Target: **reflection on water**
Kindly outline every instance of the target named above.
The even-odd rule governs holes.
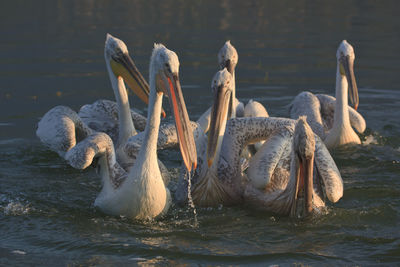
[[[22,1],[2,1],[0,14],[0,231],[7,234],[0,237],[0,264],[73,265],[109,265],[126,264],[149,265],[202,264],[206,265],[245,264],[319,264],[363,265],[381,263],[400,263],[399,241],[400,189],[400,125],[399,55],[398,50],[400,21],[396,1],[349,0],[323,2],[305,1],[185,1],[181,0],[151,1],[58,0]],[[125,41],[136,64],[144,76],[148,77],[148,63],[153,43],[162,42],[178,54],[181,64],[181,81],[190,117],[196,119],[211,103],[210,82],[217,69],[217,52],[226,40],[230,39],[239,52],[237,71],[237,96],[245,102],[253,98],[264,104],[271,116],[287,116],[287,104],[303,89],[334,95],[337,44],[345,38],[354,46],[356,55],[355,72],[360,94],[360,112],[366,117],[367,127],[363,145],[335,150],[333,155],[341,171],[345,187],[344,198],[338,203],[329,207],[326,215],[306,221],[298,221],[242,208],[199,209],[198,214],[199,227],[193,227],[193,214],[186,208],[173,207],[165,219],[144,223],[106,216],[93,208],[93,202],[101,186],[93,169],[82,171],[72,169],[55,154],[41,146],[35,136],[36,122],[45,112],[55,105],[66,105],[78,110],[81,105],[103,98],[114,99],[102,55],[107,31]],[[176,152],[159,155],[177,178],[179,162]],[[135,97],[130,98],[131,105],[145,111],[144,105]]]

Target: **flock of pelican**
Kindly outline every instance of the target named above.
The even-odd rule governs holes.
[[[271,118],[264,106],[258,102],[250,100],[246,106],[236,98],[235,73],[238,57],[236,50],[228,40],[218,53],[219,69],[211,83],[214,104],[195,122],[189,120],[180,84],[178,55],[161,44],[154,45],[150,61],[149,84],[135,65],[124,42],[107,33],[104,53],[107,69],[116,101],[100,100],[82,107],[78,113],[65,106],[57,106],[48,111],[39,122],[36,134],[47,147],[61,155],[73,168],[84,169],[91,165],[96,165],[102,181],[102,189],[95,201],[94,205],[109,215],[121,215],[136,219],[152,219],[165,214],[173,201],[182,204],[193,201],[195,205],[206,207],[222,205],[247,204],[254,208],[296,217],[303,217],[322,210],[327,199],[335,204],[343,195],[343,182],[339,171],[328,149],[347,144],[359,144],[360,140],[353,128],[361,134],[365,129],[365,119],[356,111],[358,104],[358,95],[353,66],[355,56],[352,46],[346,41],[342,42],[337,51],[336,98],[327,95],[304,92],[296,97],[290,107],[290,118]],[[183,160],[177,188],[172,196],[168,188],[169,177],[168,170],[157,157],[157,150],[179,148]],[[125,84],[148,106],[147,118],[131,110]],[[165,93],[168,97],[175,123],[160,125],[161,116],[166,117],[161,101]],[[348,94],[355,109],[348,106]]]

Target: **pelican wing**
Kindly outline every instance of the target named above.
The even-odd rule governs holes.
[[[315,156],[314,160],[319,174],[324,182],[325,190],[326,195],[330,201],[334,203],[338,201],[343,195],[343,181],[341,177],[340,173],[334,161],[325,145],[321,139],[315,134],[316,145],[315,143]]]
[[[276,131],[267,140],[262,146],[258,152],[250,159],[249,166],[247,173],[250,182],[256,189],[264,190],[271,179],[278,164],[282,160],[282,156],[286,154],[285,151],[290,150],[291,148],[292,133],[284,128]]]
[[[101,132],[107,133],[116,144],[118,139],[119,131],[118,110],[116,102],[111,101],[107,100],[99,100],[91,104],[87,104],[81,107],[80,111],[78,113],[82,120],[84,122],[91,128],[96,131]],[[134,125],[135,129],[139,131],[143,131],[145,127],[146,123],[146,118],[140,114],[132,110],[131,111],[132,118]]]
[[[309,92],[303,92],[298,94],[290,105],[290,117],[293,119],[297,119],[301,116],[307,116],[307,122],[315,133],[319,136],[324,139],[325,137],[325,131],[323,121],[321,115],[321,106],[319,101],[317,97]]]
[[[178,137],[176,132],[175,123],[168,123],[160,126],[160,128],[157,143],[157,150],[172,149],[179,149]],[[141,132],[136,135],[129,138],[127,143],[125,146],[124,151],[131,157],[136,157],[137,154],[144,140],[145,132]],[[197,129],[201,129],[200,128],[199,124],[195,122],[191,122],[191,126],[193,131],[195,140],[196,140],[196,135],[200,135],[197,133]]]
[[[224,138],[221,146],[221,150],[218,165],[218,178],[229,184],[239,183],[241,181],[233,181],[240,177],[241,177],[241,163],[240,165],[242,149],[250,143],[252,143],[265,140],[271,137],[277,130],[285,128],[292,132],[294,131],[295,121],[290,119],[280,118],[275,118],[271,117],[267,118],[255,117],[257,118],[238,118],[230,119],[227,123]]]
[[[324,121],[324,127],[326,124],[326,129],[328,129],[332,128],[334,117],[334,115],[336,100],[334,97],[324,94],[316,94],[316,96],[320,102],[321,110],[321,114]],[[355,130],[360,133],[364,132],[366,128],[366,124],[365,120],[362,115],[349,105],[348,109],[349,111],[349,115],[350,123]]]
[[[66,152],[76,145],[76,143],[85,138],[93,132],[80,118],[77,113],[68,107],[64,106],[56,106],[48,111],[39,122],[36,134],[44,145],[48,147],[51,150],[58,153],[62,157],[64,157]]]

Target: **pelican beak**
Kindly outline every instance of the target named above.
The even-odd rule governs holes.
[[[137,68],[132,59],[128,53],[123,53],[125,54],[112,56],[110,64],[115,76],[121,76],[129,87],[133,92],[135,94],[147,105],[149,101],[149,86],[144,78]],[[165,112],[166,111],[162,110],[162,115],[165,119],[166,115]]]
[[[313,167],[314,155],[311,159],[303,158],[302,159],[299,155],[298,160],[298,164],[296,184],[295,197],[294,205],[292,207],[291,215],[294,216],[296,215],[297,201],[301,192],[303,192],[304,202],[304,207],[303,205],[302,210],[304,217],[305,217],[312,213],[313,209]]]
[[[224,69],[222,68],[226,68],[231,75],[233,75],[234,66],[233,65],[232,61],[229,59],[225,61],[225,65],[221,68]]]
[[[181,89],[179,78],[177,74],[166,74],[166,79],[163,79],[165,83],[165,88],[167,88],[167,92],[169,100],[170,105],[173,111],[178,138],[181,152],[184,163],[188,171],[196,169],[197,165],[197,155],[195,143],[192,129],[190,125],[189,117],[187,112],[186,107]]]
[[[349,56],[341,56],[340,59],[341,66],[343,70],[341,68],[341,74],[346,76],[349,86],[349,94],[351,103],[354,105],[354,109],[357,110],[359,103],[358,90],[355,78],[354,71],[354,60],[351,60]]]
[[[305,204],[305,215],[310,215],[313,209],[312,205],[313,201],[313,165],[314,157],[313,157],[309,159],[305,159],[302,161],[303,165],[302,169],[304,170],[303,178],[304,184],[304,190],[305,196],[304,194]]]
[[[210,130],[208,135],[207,152],[207,158],[208,166],[211,167],[216,154],[219,138],[219,136],[223,134],[221,131],[226,128],[224,127],[227,119],[228,111],[230,105],[231,97],[232,93],[230,89],[223,85],[219,85],[214,91],[214,101],[211,112]]]

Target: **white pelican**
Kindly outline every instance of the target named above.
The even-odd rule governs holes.
[[[157,160],[157,143],[162,107],[162,98],[164,93],[168,94],[170,104],[173,111],[181,152],[185,166],[189,172],[196,168],[197,162],[196,150],[192,133],[189,129],[189,121],[179,81],[179,61],[176,54],[161,44],[155,44],[151,58],[150,67],[150,90],[148,114],[144,141],[134,164],[128,174],[121,168],[115,158],[111,139],[105,133],[95,133],[68,151],[66,157],[72,165],[78,168],[82,166],[82,162],[87,161],[89,165],[94,157],[99,157],[100,171],[103,182],[103,187],[95,202],[95,206],[99,207],[103,212],[113,215],[122,215],[136,219],[143,219],[154,218],[166,212],[171,202],[169,190],[164,186]]]
[[[229,205],[244,202],[254,203],[264,201],[262,208],[283,214],[289,214],[286,210],[273,208],[285,205],[292,210],[297,195],[291,186],[298,177],[292,175],[297,174],[298,165],[294,165],[297,154],[302,160],[309,159],[309,154],[315,150],[315,158],[304,163],[311,165],[314,161],[318,171],[314,174],[315,183],[312,195],[314,196],[313,205],[319,207],[323,206],[321,183],[325,186],[325,193],[332,202],[338,201],[343,193],[343,186],[339,171],[322,141],[316,136],[314,141],[314,134],[306,130],[306,123],[302,117],[299,122],[291,119],[254,117],[250,118],[233,118],[227,122],[230,98],[232,89],[229,85],[231,77],[227,71],[220,71],[216,75],[212,84],[215,102],[212,107],[210,129],[208,136],[208,142],[204,134],[198,136],[196,141],[198,156],[198,167],[191,178],[191,196],[196,205],[204,206]],[[242,159],[241,154],[246,145],[266,139],[265,143],[261,148],[251,159],[247,175],[243,173],[241,163]],[[178,202],[185,202],[187,198],[187,174],[184,170],[179,180],[178,188],[175,195]],[[303,181],[306,173],[302,172]],[[295,132],[295,125],[299,125],[297,130]],[[297,192],[302,188],[300,183]]]
[[[81,109],[79,116],[74,111],[67,107],[62,106],[58,106],[52,109],[45,114],[38,124],[37,135],[43,143],[53,151],[57,152],[60,156],[65,158],[65,153],[89,135],[97,131],[101,131],[107,133],[113,141],[117,155],[116,160],[127,172],[133,164],[139,151],[140,150],[126,154],[124,148],[129,137],[137,134],[134,123],[139,126],[143,130],[146,124],[146,119],[140,115],[130,110],[128,98],[124,81],[128,84],[135,94],[137,94],[144,102],[148,103],[149,91],[149,86],[137,69],[130,56],[124,42],[108,34],[107,34],[104,53],[107,69],[116,100],[116,105],[114,102],[106,100],[100,100],[90,105],[84,105]],[[165,182],[169,182],[169,174],[167,168],[159,160],[159,164]],[[86,166],[84,161],[80,166]]]
[[[220,70],[227,69],[229,73],[233,76],[232,83],[232,93],[229,106],[230,112],[230,118],[243,117],[244,111],[244,105],[236,97],[235,73],[235,69],[238,62],[238,55],[237,51],[234,46],[230,42],[228,39],[218,53],[218,62]],[[211,106],[197,121],[206,133],[209,130],[210,122]]]
[[[68,107],[64,106],[56,106],[48,111],[41,119],[38,124],[36,134],[43,144],[51,150],[57,153],[64,158],[66,153],[79,142],[94,132],[94,131],[85,124],[78,115],[77,113]]]
[[[336,79],[336,99],[330,96],[322,94],[314,95],[308,92],[303,92],[298,95],[291,104],[290,113],[291,118],[295,119],[302,115],[306,115],[308,122],[315,133],[321,137],[328,148],[333,148],[341,145],[354,143],[359,144],[361,143],[360,139],[353,129],[352,126],[360,133],[364,132],[366,126],[364,118],[356,111],[359,103],[358,92],[353,68],[354,64],[355,55],[353,47],[344,39],[339,46],[336,55],[337,60]],[[354,109],[348,106],[348,93],[353,104],[354,104]]]
[[[107,71],[110,79],[116,102],[105,100],[99,100],[92,104],[83,105],[78,114],[87,125],[94,130],[107,133],[113,140],[117,148],[117,154],[120,155],[119,149],[125,144],[129,137],[137,134],[134,123],[138,126],[139,130],[143,131],[145,126],[146,120],[143,116],[130,110],[129,101],[125,86],[123,85],[118,85],[117,77],[122,77],[130,88],[141,100],[147,104],[149,99],[149,86],[135,65],[124,42],[110,34],[107,34],[105,44],[104,55]]]
[[[227,69],[230,74],[234,77],[235,73],[235,69],[238,61],[238,55],[236,49],[231,45],[230,41],[226,41],[225,43],[218,53],[218,64],[221,70]],[[172,124],[165,124],[160,127],[160,130],[158,144],[158,149],[165,149],[175,147],[178,141],[174,127]],[[242,117],[244,116],[244,105],[235,98],[235,81],[233,78],[230,85],[232,93],[230,100],[229,98],[229,119],[237,116]],[[205,133],[209,131],[210,125],[211,106],[197,121],[197,124],[193,122],[191,123],[192,127],[195,131],[194,134],[198,136],[197,130],[199,125]],[[127,144],[127,153],[136,153],[142,144],[143,138],[143,133],[140,133],[132,137]],[[258,112],[264,114],[262,111],[258,111],[259,105],[263,106],[257,102],[250,101],[246,108],[251,112]]]
[[[246,106],[236,98],[236,86],[235,71],[238,61],[238,55],[237,51],[234,46],[230,42],[228,39],[218,53],[218,62],[221,70],[226,68],[233,77],[232,80],[232,93],[229,106],[230,114],[229,118],[242,117],[269,117],[268,113],[265,108],[262,104],[256,101],[250,100]],[[202,115],[198,121],[197,121],[206,133],[209,129],[210,121],[210,116],[211,108]],[[254,147],[256,150],[262,145],[262,141],[258,143],[254,144],[254,146],[250,146],[248,150],[254,152]],[[249,153],[244,151],[243,155],[247,158]]]
[[[148,103],[149,87],[147,83],[137,69],[129,55],[126,45],[120,40],[107,33],[104,53],[108,73],[117,103],[116,105],[110,101],[100,100],[91,105],[84,105],[78,115],[73,111],[66,107],[58,107],[54,108],[45,114],[38,124],[37,135],[45,145],[62,156],[78,142],[88,135],[95,131],[103,131],[110,135],[117,147],[120,148],[124,145],[129,137],[137,133],[132,120],[132,115],[140,126],[144,129],[145,120],[138,114],[130,111],[129,102],[124,82],[125,81],[130,87],[144,102]]]
[[[249,180],[244,193],[244,201],[258,209],[262,209],[283,215],[298,216],[303,216],[307,215],[313,211],[320,212],[325,205],[324,200],[324,192],[330,201],[336,202],[343,196],[343,183],[339,172],[334,162],[326,148],[320,139],[315,135],[306,121],[306,117],[300,117],[295,126],[294,133],[291,127],[277,131],[271,135],[255,156],[250,159],[247,175]],[[322,181],[324,186],[322,190]]]
[[[203,129],[200,125],[196,128],[195,133],[196,148],[198,157],[198,167],[191,178],[192,189],[191,194],[193,201],[196,205],[205,206],[214,206],[222,203],[227,204],[232,204],[241,200],[234,196],[241,194],[235,194],[231,195],[220,182],[217,176],[218,161],[213,161],[209,157],[214,158],[218,158],[222,141],[224,134],[226,122],[230,111],[229,107],[231,103],[233,88],[232,76],[225,68],[216,73],[211,84],[214,98],[214,103],[211,109],[211,118],[210,129],[208,137],[208,141]],[[187,191],[188,187],[187,172],[184,167],[178,182],[178,188],[175,195],[178,202],[183,203],[187,200]]]
[[[240,102],[236,97],[236,83],[235,72],[238,61],[238,54],[236,49],[230,42],[228,39],[218,53],[218,59],[220,70],[226,68],[232,76],[232,82],[233,82],[232,86],[231,107],[232,110],[231,114],[231,118],[238,117],[243,117],[244,109],[243,103]]]

